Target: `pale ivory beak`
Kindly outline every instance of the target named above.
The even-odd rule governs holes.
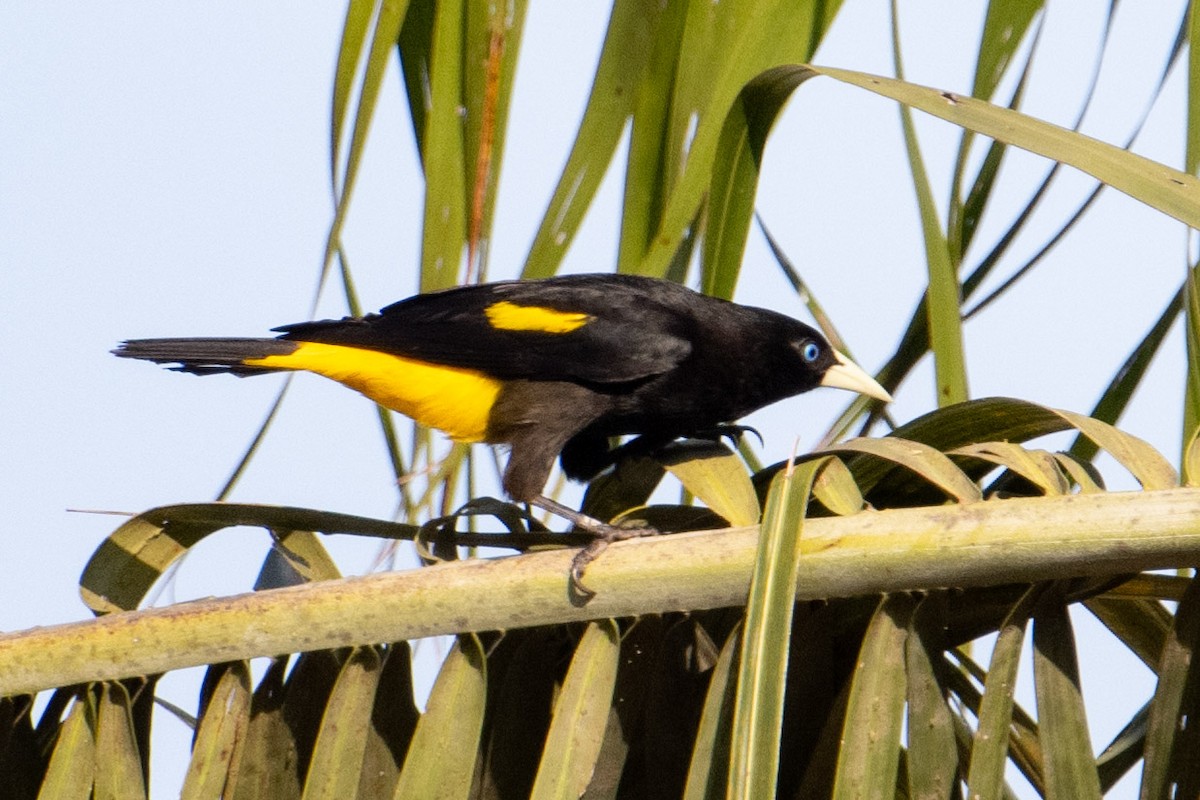
[[[893,398],[883,387],[861,368],[835,349],[834,354],[836,363],[829,367],[821,380],[820,385],[824,386],[849,390],[886,402],[892,402]]]

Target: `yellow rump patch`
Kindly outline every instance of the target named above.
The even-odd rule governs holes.
[[[508,301],[500,301],[489,306],[484,310],[489,322],[494,328],[507,330],[526,331],[538,331],[555,334],[566,333],[576,330],[591,321],[592,316],[581,312],[568,312],[540,306],[520,306]]]
[[[301,341],[292,353],[245,360],[245,365],[309,371],[329,378],[358,391],[381,405],[406,415],[424,425],[441,430],[456,441],[475,442],[485,440],[491,409],[501,389],[501,382],[476,371],[433,364],[367,349]]]

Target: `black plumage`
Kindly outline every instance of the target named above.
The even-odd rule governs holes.
[[[587,479],[611,463],[610,436],[637,435],[646,450],[729,423],[759,408],[824,384],[859,391],[883,400],[891,399],[879,385],[839,353],[814,329],[783,314],[708,297],[669,281],[628,275],[596,274],[467,286],[408,298],[365,317],[300,323],[279,327],[275,339],[155,339],[126,341],[115,354],[179,365],[175,368],[204,375],[219,372],[248,375],[283,369],[308,369],[335,379],[423,422],[449,430],[458,438],[510,445],[511,452],[502,483],[513,499],[546,507],[598,532],[607,528],[543,497],[542,490],[557,456],[571,479]],[[409,404],[407,394],[422,391],[413,381],[439,381],[438,396]],[[461,411],[462,425],[445,420]]]

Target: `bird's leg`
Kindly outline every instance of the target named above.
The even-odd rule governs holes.
[[[627,539],[656,535],[660,533],[657,529],[643,526],[626,528],[612,525],[576,511],[558,502],[543,495],[538,495],[528,500],[530,504],[569,521],[577,528],[593,535],[593,540],[575,554],[573,559],[570,574],[571,588],[587,600],[596,594],[583,583],[583,575],[588,565],[596,559],[607,547],[610,543]]]
[[[674,433],[642,434],[610,450],[605,434],[586,429],[571,438],[561,450],[560,460],[567,475],[576,480],[588,480],[604,469],[631,458],[653,457],[663,452],[677,437]],[[595,593],[584,585],[582,578],[586,567],[600,555],[611,542],[661,533],[654,528],[627,528],[611,525],[573,510],[538,493],[526,502],[569,521],[577,528],[593,535],[593,540],[576,554],[571,568],[571,585],[580,595],[590,598]],[[762,440],[760,434],[752,427],[733,424],[720,424],[688,434],[692,438],[718,442],[725,437],[735,444],[747,430]]]
[[[672,434],[642,434],[615,448],[606,449],[606,436],[584,432],[569,440],[560,458],[568,475],[577,479],[589,479],[603,469],[630,458],[653,457],[677,438]],[[577,528],[592,534],[594,539],[576,554],[572,562],[571,575],[571,588],[588,599],[596,594],[582,582],[584,570],[613,542],[650,535],[658,535],[660,531],[647,527],[620,527],[605,523],[576,511],[543,495],[538,495],[527,502],[569,521]],[[690,437],[718,442],[725,437],[735,445],[748,430],[762,441],[761,435],[753,427],[733,424],[719,424],[710,428],[692,433]]]
[[[535,426],[514,426],[507,437],[511,445],[511,451],[502,482],[506,492],[514,500],[527,503],[569,521],[576,528],[593,535],[594,539],[574,556],[570,576],[570,587],[586,600],[596,594],[582,583],[582,577],[587,565],[598,557],[610,542],[647,535],[656,535],[658,531],[647,527],[625,528],[612,525],[576,511],[542,494],[555,458],[569,441],[581,431],[584,425],[567,417],[554,418],[547,413],[546,419],[554,420],[558,430],[546,424]],[[590,396],[571,397],[578,411],[585,409]],[[587,438],[591,444],[596,437]]]

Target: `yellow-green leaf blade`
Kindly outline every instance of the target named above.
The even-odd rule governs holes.
[[[813,482],[825,459],[817,459],[777,475],[768,494],[747,608],[733,720],[728,788],[729,798],[753,798],[774,796],[779,764],[779,748],[791,622],[795,603],[797,571],[801,550],[802,527]]]
[[[95,760],[95,742],[87,702],[81,697],[76,698],[68,715],[59,728],[45,776],[38,795],[38,800],[88,800],[92,794]]]
[[[692,455],[695,451],[689,450],[686,460],[671,459],[664,465],[683,485],[686,490],[702,501],[713,511],[725,519],[733,527],[753,525],[758,521],[759,513],[758,502],[753,485],[742,461],[724,446],[714,445],[711,449],[698,455]]]
[[[612,620],[601,620],[589,624],[577,647],[557,701],[534,786],[530,796],[536,800],[582,796],[592,776],[606,730],[619,663],[620,641],[616,623]]]
[[[198,727],[181,796],[185,800],[196,800],[232,796],[235,789],[241,751],[249,723],[250,707],[250,674],[246,662],[240,661],[225,665]]]
[[[935,448],[925,444],[893,436],[880,439],[859,438],[839,443],[819,452],[829,454],[863,453],[900,465],[914,472],[960,502],[974,502],[981,499],[979,488],[945,455]]]
[[[362,646],[354,649],[343,665],[326,706],[315,744],[304,789],[303,800],[337,800],[357,795],[373,705],[382,665],[379,651],[373,646]]]
[[[99,690],[95,755],[95,796],[98,800],[121,799],[134,800],[147,797],[139,749],[132,719],[132,704],[126,687],[118,682],[108,682],[101,685]]]
[[[949,798],[957,782],[959,756],[953,719],[935,670],[935,663],[941,661],[942,617],[938,604],[928,597],[920,601],[911,619],[904,646],[907,706],[907,750],[906,769],[911,796],[915,798]]]
[[[1145,745],[1145,759],[1142,783],[1142,797],[1150,798],[1171,797],[1184,775],[1188,774],[1192,783],[1197,780],[1194,756],[1188,745],[1194,741],[1195,734],[1189,730],[1197,707],[1195,695],[1196,649],[1200,641],[1200,582],[1193,578],[1178,608],[1161,660],[1158,684],[1152,700]]]
[[[1200,227],[1200,179],[1121,148],[1021,113],[969,97],[867,73],[824,67],[806,67],[819,73],[898,101],[955,124],[1076,168],[1192,227]]]
[[[467,234],[465,140],[464,121],[460,112],[463,88],[463,68],[464,5],[462,0],[447,0],[436,4],[429,70],[430,107],[426,116],[424,163],[426,183],[421,263],[421,291],[429,291],[448,287],[457,284]]]
[[[467,634],[460,636],[444,663],[430,695],[426,710],[417,724],[393,797],[399,800],[410,798],[442,798],[465,797],[470,787],[477,757],[486,701],[487,667],[481,644],[476,636]]]
[[[1102,796],[1088,729],[1079,676],[1074,636],[1065,602],[1052,597],[1043,603],[1034,621],[1034,677],[1038,711],[1039,735],[1045,757],[1045,775],[1048,797],[1076,798],[1083,800]]]
[[[928,275],[926,308],[929,322],[929,345],[934,357],[936,398],[940,408],[968,400],[964,339],[962,333],[961,290],[956,266],[952,260],[948,241],[938,219],[938,212],[917,138],[910,109],[902,104],[899,109],[912,180],[917,202],[925,248]],[[896,4],[892,1],[892,38],[895,69],[898,77],[903,78]]]
[[[864,636],[852,683],[844,722],[833,794],[834,800],[889,800],[894,797],[899,759],[906,693],[905,650],[908,623],[913,610],[913,602],[907,595],[888,596],[879,605]]]
[[[693,748],[686,785],[684,800],[706,800],[710,798],[724,797],[729,764],[722,752],[730,737],[737,675],[735,669],[741,644],[740,628],[735,628],[728,638],[712,671]]]
[[[1037,596],[1031,592],[1016,606],[1003,623],[994,646],[978,714],[978,725],[974,737],[967,777],[970,796],[983,800],[999,800],[1003,797],[1005,765],[1007,761],[1017,675],[1032,601]]]
[[[635,0],[618,0],[614,5],[590,96],[570,155],[532,245],[522,275],[526,278],[546,277],[553,274],[571,242],[603,178],[631,111],[644,89],[639,89],[665,9],[661,4],[648,4]]]

